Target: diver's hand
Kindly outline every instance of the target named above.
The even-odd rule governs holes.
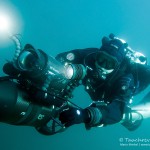
[[[62,121],[60,122],[66,126],[64,127],[68,127],[75,124],[78,124],[86,122],[86,121],[88,118],[88,112],[84,109],[72,108],[68,108],[70,109],[67,109],[61,112],[59,118],[59,120]]]

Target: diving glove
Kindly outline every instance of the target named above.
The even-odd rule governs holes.
[[[68,109],[66,109],[60,113],[59,120],[62,121],[60,122],[66,126],[64,127],[68,127],[72,125],[77,124],[84,123],[89,125],[87,126],[97,126],[101,121],[102,115],[99,109],[94,107],[88,107],[85,109],[81,109],[72,107]]]

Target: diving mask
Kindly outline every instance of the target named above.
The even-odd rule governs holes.
[[[100,75],[102,79],[105,79],[107,75],[113,72],[118,65],[119,63],[115,57],[111,55],[110,55],[107,53],[103,51],[100,52],[99,51],[96,57],[95,65],[97,70],[98,70],[99,74],[99,77]]]

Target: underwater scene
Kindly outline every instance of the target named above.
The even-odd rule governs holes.
[[[90,150],[145,150],[150,148],[150,63],[149,41],[150,37],[150,0],[87,0],[32,0],[0,0],[0,87],[0,150],[83,150],[81,149]]]

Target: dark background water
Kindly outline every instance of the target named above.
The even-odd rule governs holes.
[[[47,54],[54,56],[60,52],[61,52],[77,48],[100,47],[101,43],[101,39],[103,36],[107,36],[111,33],[115,34],[119,37],[125,39],[134,50],[142,51],[150,59],[149,47],[150,23],[150,0],[31,0],[5,0],[0,2],[0,7],[1,9],[5,3],[5,9],[7,9],[11,12],[13,10],[17,11],[16,18],[19,17],[21,21],[18,22],[18,31],[22,36],[22,44],[31,43],[37,48],[43,49]],[[149,149],[150,146],[120,146],[122,137],[125,143],[126,138],[131,139],[150,139],[149,129],[150,121],[147,119],[137,131],[133,132],[128,131],[119,124],[105,127],[106,128],[94,128],[90,131],[86,131],[83,124],[70,127],[66,132],[54,135],[55,136],[44,136],[39,134],[32,127],[19,127],[3,124],[0,125],[0,150],[49,150],[53,149],[58,150],[79,150],[83,149],[88,150],[109,150],[113,149],[117,150],[124,149]],[[12,43],[8,42],[8,44],[0,42],[0,68],[4,64],[6,59],[11,59],[14,51]],[[74,93],[74,102],[83,107],[87,106],[91,103],[89,96],[84,91],[82,87],[79,87]],[[135,98],[135,101],[140,99],[145,95],[147,90]]]

